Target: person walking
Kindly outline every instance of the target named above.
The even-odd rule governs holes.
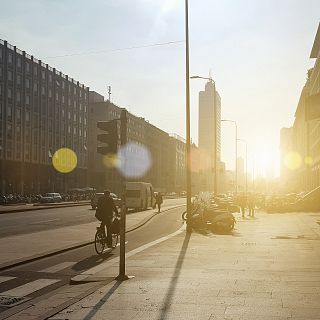
[[[249,216],[253,218],[254,217],[255,203],[255,195],[252,193],[250,193],[248,197],[248,202],[247,200],[248,204]]]
[[[156,203],[158,207],[158,211],[159,213],[161,209],[161,205],[163,202],[163,198],[161,193],[159,191],[156,196]]]
[[[113,199],[110,195],[110,191],[109,190],[105,190],[103,196],[98,199],[97,209],[101,218],[101,223],[100,227],[106,237],[107,246],[110,248],[112,247],[112,233],[111,229],[113,218],[113,213],[117,213],[115,214],[118,215],[118,210],[115,204]],[[105,226],[107,230],[107,234],[106,236],[105,230]]]
[[[242,193],[243,194],[239,195],[238,202],[239,207],[241,208],[242,217],[244,220],[245,216],[245,211],[247,204],[247,198],[246,194]]]

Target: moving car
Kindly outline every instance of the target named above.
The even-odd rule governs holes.
[[[94,210],[97,208],[98,200],[100,197],[104,195],[104,193],[95,193],[95,194],[91,199],[91,205]],[[121,200],[116,194],[112,193],[110,193],[110,195],[113,199],[115,203],[116,206],[119,207],[121,206]]]

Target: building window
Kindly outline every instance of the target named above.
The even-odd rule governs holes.
[[[48,75],[49,83],[52,83],[52,75],[50,74]]]
[[[19,105],[21,101],[21,95],[20,91],[17,90],[16,95],[16,101]]]
[[[35,82],[33,86],[33,90],[36,94],[38,90],[38,84],[36,83]]]
[[[46,71],[42,70],[42,79],[45,80],[45,72]]]
[[[19,57],[17,57],[17,67],[20,68],[21,68],[21,58]]]
[[[26,105],[30,105],[30,96],[28,95],[26,95],[25,99]]]
[[[2,61],[3,57],[3,51],[1,47],[0,49],[0,61]]]
[[[21,76],[19,73],[16,77],[16,81],[17,85],[19,85],[20,87],[21,83]]]
[[[12,98],[12,88],[8,88],[7,93],[8,99],[11,100]]]
[[[19,108],[17,108],[16,113],[16,118],[17,124],[20,124],[21,122],[21,109]]]
[[[1,83],[0,84],[0,97],[2,97],[3,93],[3,87]]]
[[[29,73],[30,71],[30,64],[27,62],[26,61],[25,66],[26,72]]]
[[[41,88],[41,94],[44,95],[45,95],[45,87],[43,85]]]
[[[51,98],[52,98],[52,91],[49,87],[48,92],[48,97]]]
[[[8,70],[7,75],[8,81],[12,81],[12,71]]]
[[[21,127],[20,126],[16,126],[16,139],[17,141],[21,141]]]
[[[59,95],[57,91],[56,93],[56,101],[60,100],[59,99]]]
[[[12,53],[9,52],[8,55],[8,63],[11,64],[12,64],[12,60],[13,56],[12,58]]]
[[[25,83],[26,81],[26,89],[29,89],[30,87],[30,81],[27,77]]]
[[[11,140],[12,138],[12,125],[11,124],[7,124],[7,139]]]

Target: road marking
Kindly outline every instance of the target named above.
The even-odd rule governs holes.
[[[0,283],[2,283],[10,280],[15,279],[15,277],[5,276],[0,276]]]
[[[34,292],[39,290],[50,285],[60,281],[61,280],[55,279],[40,279],[33,281],[7,291],[1,293],[1,295],[19,297],[23,297],[29,295]]]
[[[71,266],[75,264],[77,262],[64,262],[59,264],[40,270],[39,272],[51,273],[55,273]]]
[[[59,219],[51,219],[49,220],[44,220],[30,223],[30,225],[34,225],[39,224],[51,222],[61,220]]]

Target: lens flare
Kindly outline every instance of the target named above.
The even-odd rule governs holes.
[[[54,154],[52,158],[52,164],[56,171],[57,171],[61,173],[69,173],[73,171],[76,167],[77,165],[77,156],[73,150],[66,148],[62,148],[57,150]]]
[[[149,151],[146,147],[136,143],[129,143],[119,149],[118,156],[118,161],[117,166],[122,175],[128,178],[136,178],[143,177],[147,171],[148,171],[152,164],[151,155]]]
[[[285,157],[284,162],[287,168],[291,170],[297,170],[302,164],[302,158],[299,153],[295,152],[289,152]]]
[[[311,156],[307,156],[306,158],[305,156],[304,163],[308,166],[312,166],[314,161],[313,162],[313,158]]]
[[[118,165],[120,161],[117,154],[108,154],[103,157],[103,164],[108,168],[114,168],[118,167]]]

